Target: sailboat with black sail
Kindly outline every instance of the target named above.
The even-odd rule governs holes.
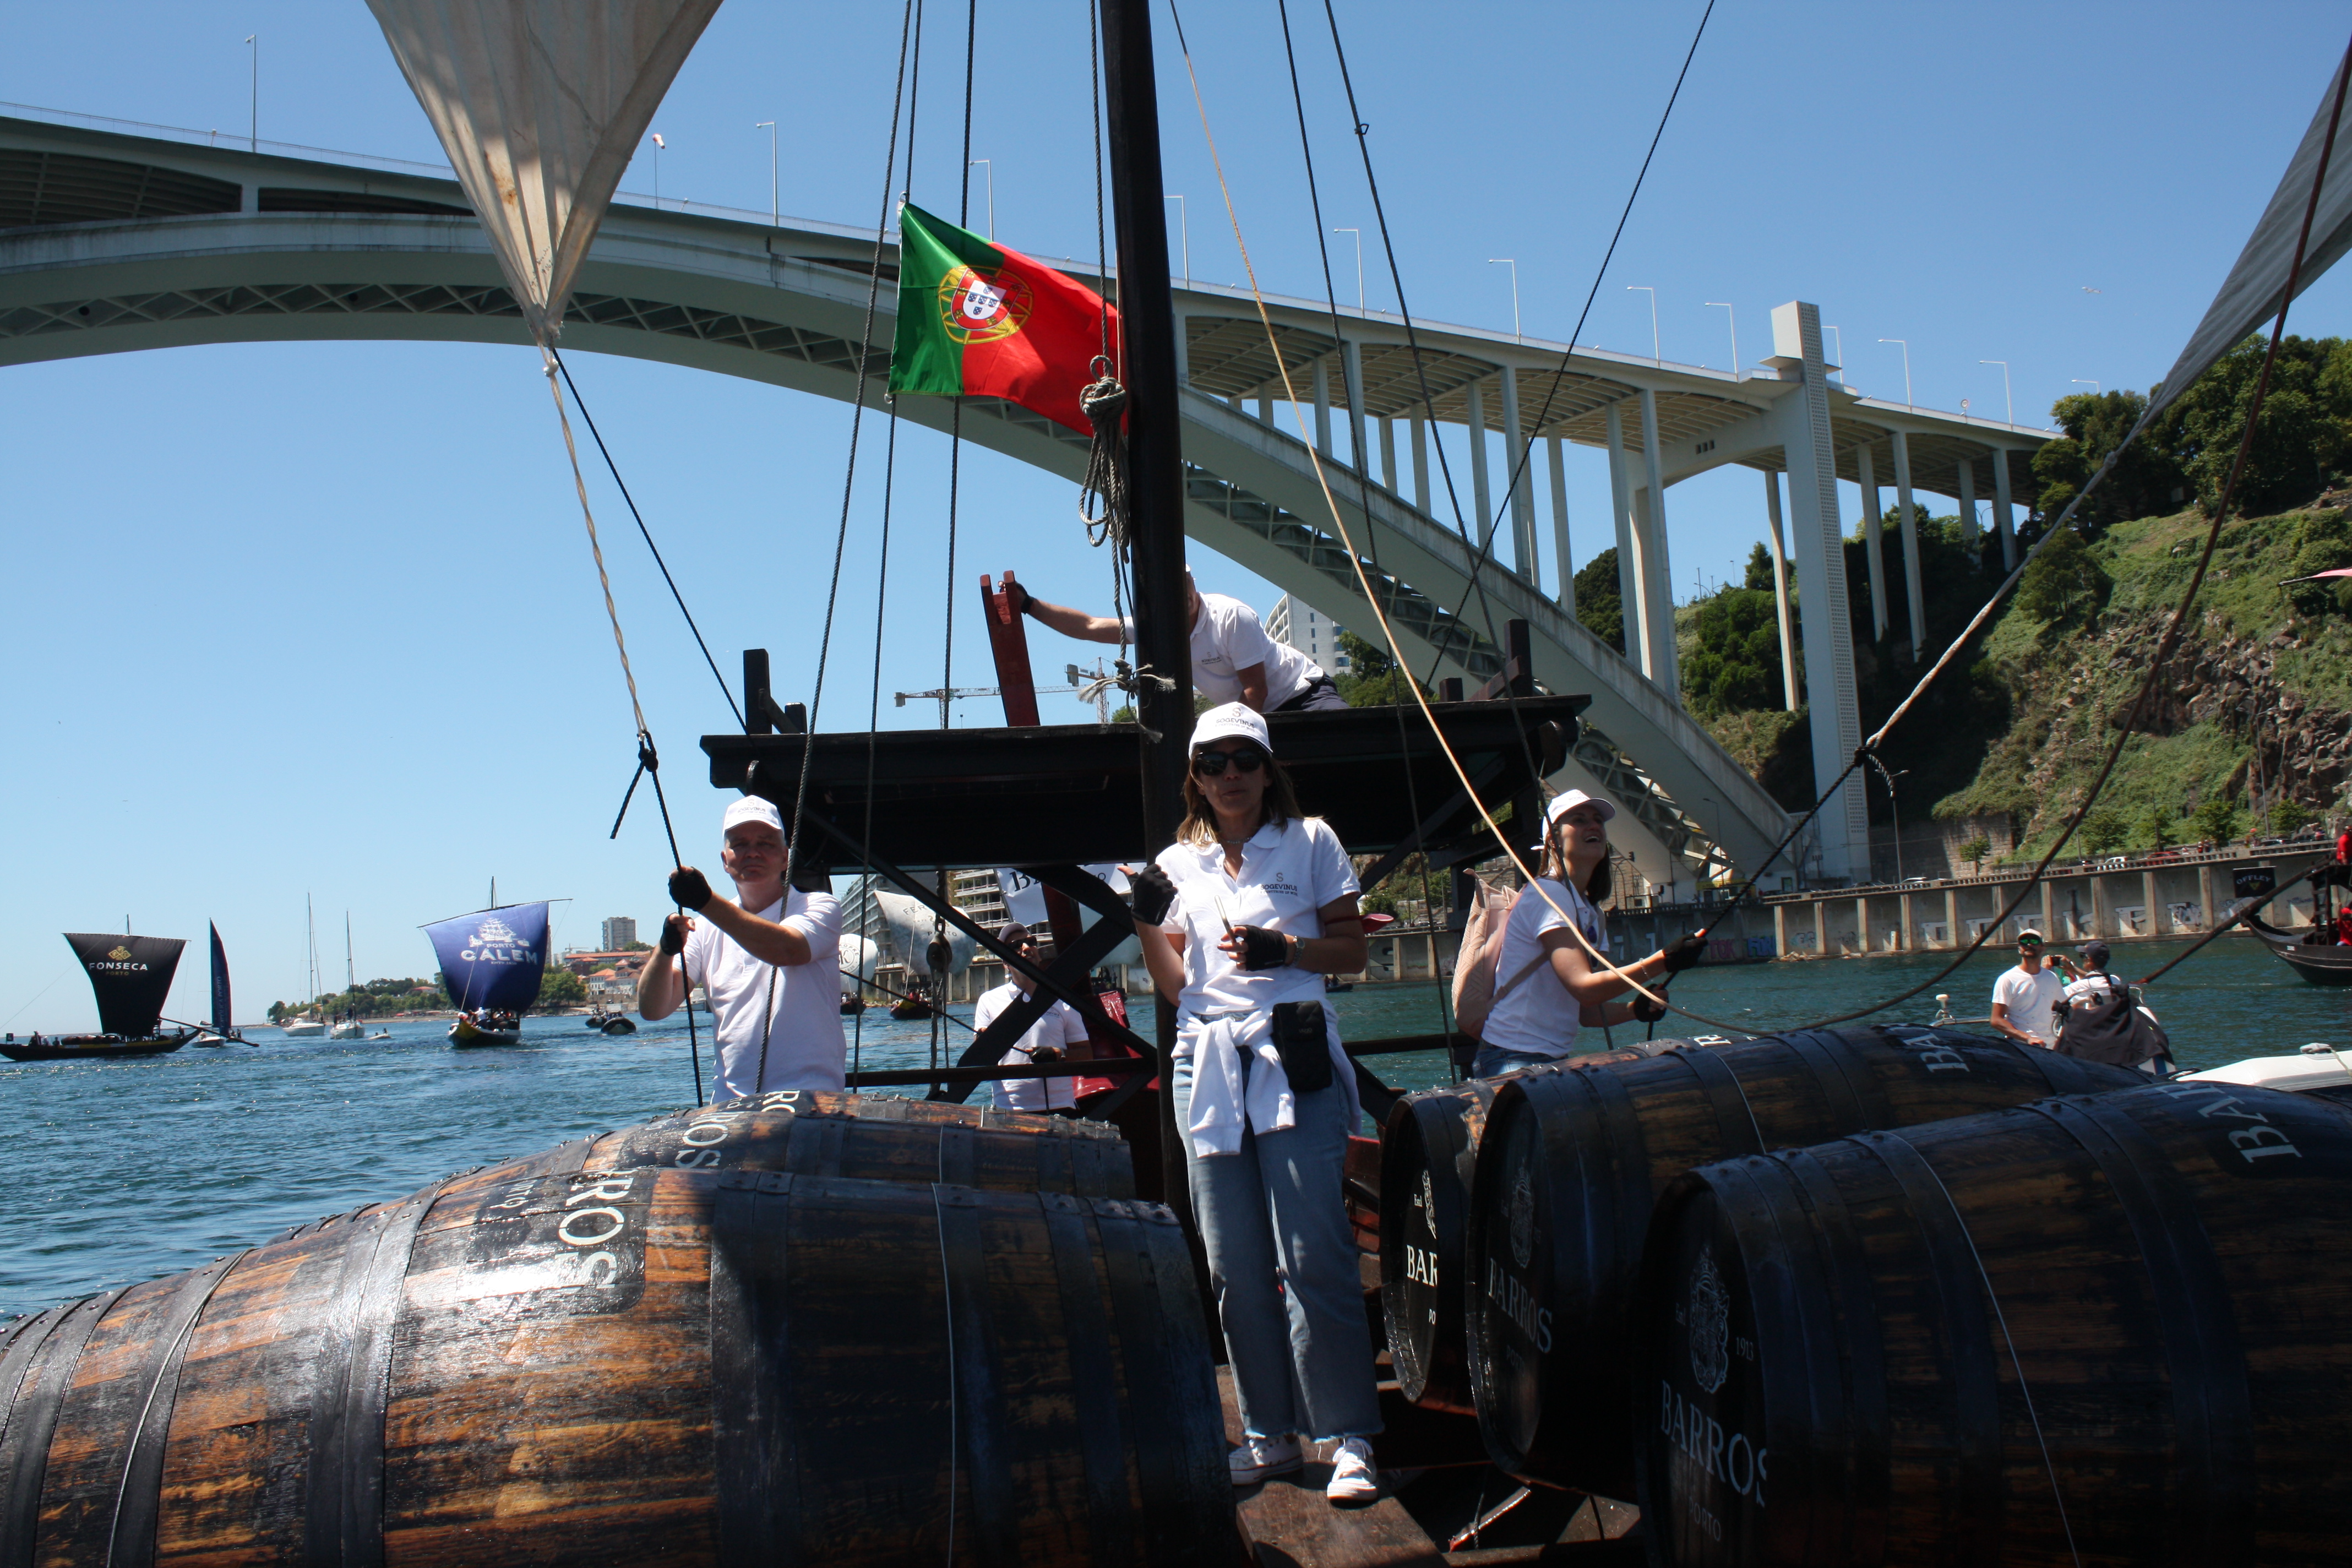
[[[451,1044],[457,1047],[510,1046],[519,1043],[521,1014],[536,1001],[545,971],[549,903],[541,901],[483,910],[426,926],[446,984],[459,1011],[447,1034]]]
[[[203,1047],[222,1047],[233,1043],[250,1044],[235,1032],[229,973],[223,942],[215,923],[210,927],[210,1024],[189,1042],[192,1046]]]
[[[184,1028],[160,1033],[161,1016],[184,943],[182,940],[109,933],[63,933],[89,976],[100,1013],[100,1032],[0,1042],[0,1053],[15,1060],[56,1060],[149,1056],[175,1051],[194,1038],[197,1031]]]

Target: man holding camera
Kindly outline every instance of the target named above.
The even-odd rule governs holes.
[[[1039,1065],[1068,1059],[1070,1047],[1088,1042],[1090,1035],[1082,1016],[1065,1001],[1056,1000],[998,1061],[1001,1066]],[[996,1108],[1034,1112],[1076,1110],[1075,1078],[1031,1078],[995,1080],[991,1088]],[[1015,1003],[1034,993],[1034,981],[1010,969],[1007,982],[982,994],[974,1005],[974,1033],[984,1030]],[[997,932],[1000,940],[1033,963],[1041,963],[1042,947],[1024,925],[1010,921]]]

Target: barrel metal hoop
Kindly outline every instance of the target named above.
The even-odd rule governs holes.
[[[1957,1474],[1943,1527],[1952,1551],[1949,1561],[1994,1568],[2003,1561],[2000,1525],[2004,1495],[2002,1425],[1990,1285],[1956,1202],[1921,1153],[1901,1135],[1877,1131],[1852,1141],[1876,1157],[1893,1177],[1920,1230],[1928,1271],[1945,1310],[1945,1342],[1950,1349],[1953,1426],[1950,1446]]]
[[[593,1136],[565,1142],[549,1153],[543,1174],[569,1174],[582,1171],[597,1140]]]
[[[5,1478],[5,1495],[0,1495],[0,1568],[31,1568],[39,1524],[39,1503],[49,1448],[64,1397],[82,1352],[99,1324],[128,1289],[127,1285],[68,1307],[32,1353],[40,1359],[26,1367],[5,1439],[0,1441],[0,1478]]]
[[[935,1183],[966,1188],[974,1186],[976,1137],[972,1128],[950,1122],[940,1125],[938,1135]]]
[[[1713,1108],[1725,1145],[1725,1157],[1764,1153],[1768,1146],[1737,1073],[1710,1047],[1669,1052],[1671,1058],[1685,1065]]]
[[[4,1447],[19,1391],[43,1344],[55,1329],[80,1303],[77,1301],[48,1309],[39,1313],[20,1318],[12,1324],[9,1338],[0,1347],[0,1447]]]
[[[106,1563],[139,1568],[154,1563],[164,1455],[185,1355],[201,1316],[226,1276],[251,1253],[249,1248],[184,1274],[152,1337],[160,1352],[138,1419],[126,1437],[123,1464],[109,1532]]]
[[[2148,1275],[2150,1309],[2162,1335],[2179,1456],[2175,1471],[2179,1482],[2166,1489],[2180,1508],[2184,1555],[2219,1563],[2254,1556],[2258,1475],[2248,1369],[2235,1312],[2189,1184],[2147,1130],[2120,1107],[2095,1097],[2039,1102],[2024,1108],[2057,1125],[2098,1164],[2130,1226]]]
[[[1109,1564],[1134,1560],[1129,1505],[1129,1458],[1118,1396],[1119,1386],[1102,1293],[1095,1268],[1093,1235],[1084,1210],[1065,1194],[1044,1193],[1037,1195],[1055,1272],[1064,1342],[1068,1353],[1081,1469],[1087,1507],[1090,1557]]]
[[[1831,1543],[1813,1542],[1815,1561],[1868,1563],[1885,1561],[1887,1515],[1891,1501],[1892,1436],[1880,1313],[1865,1250],[1843,1189],[1812,1151],[1786,1151],[1773,1157],[1787,1172],[1792,1190],[1810,1215],[1819,1245],[1816,1256],[1831,1310],[1823,1330],[1832,1336],[1834,1352],[1829,1363],[1843,1369],[1836,1406],[1848,1432],[1843,1506],[1814,1511],[1813,1518],[1842,1521],[1848,1533],[1842,1553],[1824,1549]]]
[[[714,1482],[718,1561],[730,1563],[765,1563],[786,1568],[806,1557],[801,1530],[792,1363],[789,1236],[798,1198],[789,1183],[779,1190],[764,1191],[756,1181],[723,1181],[713,1205],[709,1245],[709,1327],[713,1394]]]
[[[1812,1142],[1899,1125],[1896,1116],[1866,1061],[1852,1042],[1831,1032],[1807,1030],[1782,1036],[1781,1040],[1805,1063],[1828,1102],[1833,1122],[1832,1131]],[[1891,1043],[1883,1029],[1873,1032],[1881,1047]]]
[[[931,1187],[942,1265],[942,1289],[950,1331],[950,1374],[955,1392],[956,1421],[950,1441],[960,1447],[969,1465],[968,1492],[975,1517],[974,1556],[987,1568],[1014,1568],[1013,1553],[1019,1532],[997,1346],[985,1269],[981,1203],[968,1186],[937,1183]],[[959,1144],[969,1162],[970,1141],[968,1134]],[[956,1542],[951,1529],[948,1556],[954,1561]],[[950,1144],[941,1140],[943,1164]],[[957,1469],[951,1449],[950,1476]]]
[[[306,1538],[307,1562],[315,1565],[342,1564],[349,1568],[380,1568],[383,1562],[384,1427],[393,1348],[411,1251],[420,1224],[447,1183],[446,1179],[393,1206],[377,1210],[350,1230],[333,1306],[328,1314],[314,1364],[317,1371],[308,1428]]]

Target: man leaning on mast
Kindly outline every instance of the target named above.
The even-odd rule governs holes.
[[[734,901],[716,896],[701,871],[680,865],[668,880],[670,900],[702,919],[674,913],[666,919],[656,950],[643,968],[636,991],[639,1012],[648,1020],[665,1017],[679,1006],[688,983],[705,987],[715,1020],[716,1057],[715,1102],[783,1089],[844,1089],[845,1043],[840,1021],[838,970],[840,909],[832,894],[787,888],[788,855],[782,818],[772,803],[751,795],[730,804],[724,812],[722,864],[738,889]]]
[[[1192,680],[1196,692],[1213,705],[1239,702],[1260,713],[1348,708],[1331,678],[1303,653],[1269,637],[1254,609],[1228,595],[1201,593],[1188,570],[1185,579]],[[1007,586],[1017,593],[1020,609],[1051,629],[1075,638],[1113,644],[1134,640],[1133,623],[1041,601],[1008,579]]]

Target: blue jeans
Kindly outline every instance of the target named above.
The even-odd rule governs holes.
[[[1481,1079],[1507,1076],[1530,1068],[1557,1066],[1563,1058],[1483,1045],[1475,1057],[1471,1068],[1471,1077]]]
[[[1202,1231],[1244,1432],[1255,1438],[1303,1434],[1318,1442],[1376,1434],[1382,1428],[1356,1246],[1340,1192],[1350,1103],[1344,1085],[1297,1096],[1294,1128],[1263,1135],[1245,1129],[1236,1153],[1200,1158],[1185,1137],[1189,1185]],[[1177,1135],[1189,1124],[1193,1063],[1184,1058],[1174,1065]]]

